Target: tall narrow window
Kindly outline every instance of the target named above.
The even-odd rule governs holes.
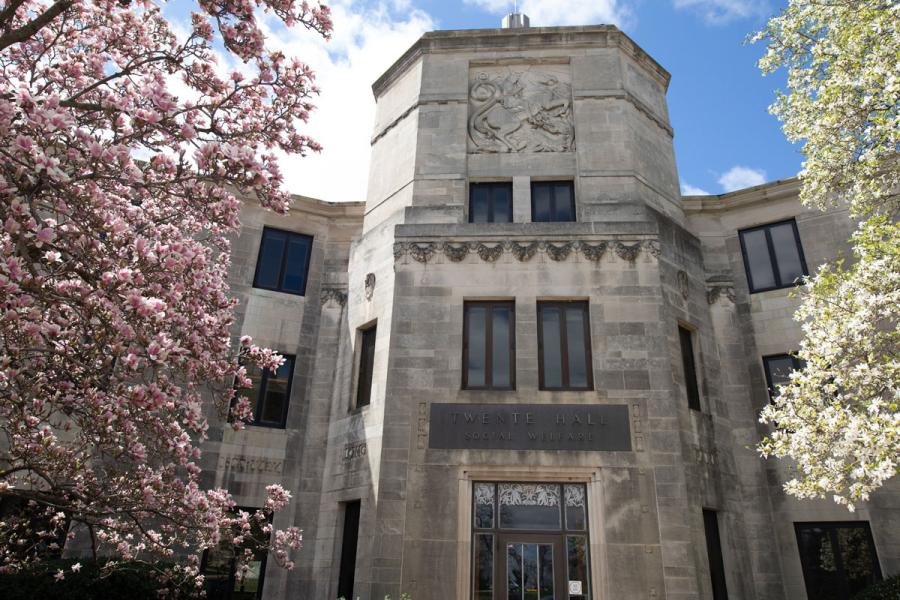
[[[592,367],[588,302],[538,302],[539,378],[540,390],[584,390],[593,389]]]
[[[678,329],[683,366],[683,372],[684,376],[689,408],[699,411],[701,410],[700,402],[700,398],[693,345],[693,333],[688,329],[679,325]]]
[[[267,370],[261,370],[254,365],[246,365],[247,374],[252,382],[252,387],[245,389],[241,389],[238,393],[248,398],[253,415],[252,425],[277,428],[285,428],[289,404],[295,359],[292,355],[283,355],[284,361],[276,371]]]
[[[477,301],[464,303],[463,384],[463,389],[513,389],[515,385],[515,309],[514,302],[506,301]]]
[[[248,541],[235,547],[229,540],[224,540],[217,546],[209,549],[204,553],[201,564],[201,572],[204,576],[204,589],[209,600],[257,600],[262,597],[267,554],[266,549],[255,547]],[[248,564],[248,570],[242,579],[238,580],[235,575],[236,571],[236,553],[243,553],[245,549],[251,550],[252,556]],[[265,541],[268,537],[259,522],[251,518],[251,537],[257,540]],[[258,509],[252,508],[239,509],[253,514]],[[235,536],[240,532],[235,531]]]
[[[797,279],[808,274],[796,222],[791,220],[739,231],[741,246],[751,293],[760,292],[793,286]]]
[[[376,336],[376,326],[373,325],[361,331],[360,338],[360,347],[358,377],[356,403],[357,408],[369,405],[371,400],[371,394]]]
[[[512,222],[513,209],[512,182],[493,182],[489,183],[470,183],[469,223],[507,223]]]
[[[778,392],[778,387],[789,383],[791,371],[803,368],[803,361],[789,354],[764,356],[763,358],[767,387],[771,398],[774,398]]]
[[[808,598],[818,600],[849,600],[862,590],[880,580],[882,576],[868,521],[851,522],[795,523],[795,528],[803,573]]]
[[[727,600],[727,592],[724,563],[718,524],[718,520],[716,511],[704,509],[703,512],[706,542],[713,594],[713,600]]]
[[[305,295],[313,237],[266,227],[263,231],[254,281],[254,287],[300,295]]]
[[[361,501],[352,501],[344,504],[344,521],[338,584],[338,598],[353,599],[358,538]]]
[[[570,181],[554,181],[552,182],[533,182],[531,186],[532,214],[532,222],[571,222],[576,220],[575,211],[574,184]]]

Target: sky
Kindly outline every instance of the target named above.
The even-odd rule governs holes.
[[[530,16],[532,26],[615,24],[672,74],[668,98],[679,175],[683,194],[718,194],[796,175],[802,166],[799,147],[787,143],[776,118],[767,112],[777,89],[785,87],[782,73],[763,77],[756,64],[765,46],[745,43],[746,38],[786,5],[786,0],[519,0],[519,10]],[[333,39],[328,43],[301,29],[285,30],[271,22],[270,44],[302,59],[314,69],[321,92],[305,131],[324,146],[322,153],[305,157],[283,157],[282,164],[288,191],[329,201],[364,201],[375,106],[370,85],[425,32],[437,29],[469,29],[498,27],[502,16],[511,11],[512,0],[330,0],[334,23]]]

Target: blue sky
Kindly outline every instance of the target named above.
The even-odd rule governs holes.
[[[755,64],[764,51],[762,44],[744,45],[747,35],[763,26],[768,17],[780,11],[786,0],[520,0],[520,9],[531,16],[533,26],[615,23],[672,74],[668,97],[679,173],[684,193],[718,193],[793,176],[801,169],[800,149],[786,142],[777,120],[766,112],[776,89],[785,87],[783,75],[763,77]],[[306,130],[326,147],[321,156],[286,157],[284,168],[289,191],[332,201],[364,200],[368,171],[368,157],[374,108],[370,84],[425,31],[436,29],[494,28],[513,3],[502,0],[330,0],[335,22],[334,39],[326,45],[307,32],[272,27],[272,44],[310,64],[318,74],[318,82],[323,91]]]

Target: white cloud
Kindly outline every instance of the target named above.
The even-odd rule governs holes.
[[[755,169],[743,166],[734,166],[719,177],[718,182],[726,193],[736,190],[763,184],[767,181],[765,171],[760,169]]]
[[[433,19],[425,12],[410,8],[406,0],[363,2],[348,0],[329,0],[334,25],[333,39],[328,43],[302,28],[286,30],[270,19],[266,24],[272,28],[266,32],[270,47],[279,49],[289,56],[297,56],[316,72],[316,83],[322,94],[313,100],[317,108],[312,112],[308,123],[301,126],[301,132],[318,141],[324,148],[320,154],[312,153],[306,157],[284,156],[280,160],[287,191],[330,201],[361,201],[365,198],[375,105],[370,85],[425,32],[436,28]]]
[[[711,195],[707,191],[699,187],[694,186],[686,182],[682,181],[680,186],[681,188],[681,193],[683,196],[702,195]]]
[[[520,0],[518,8],[519,12],[525,13],[530,17],[531,25],[535,27],[565,25],[613,24],[621,27],[631,22],[633,15],[632,10],[619,0]],[[463,0],[468,4],[479,6],[489,12],[505,15],[513,11],[513,2],[508,0]]]
[[[764,0],[672,0],[676,9],[691,9],[701,14],[706,22],[713,24],[721,24],[740,19],[766,16],[771,12],[768,2]]]

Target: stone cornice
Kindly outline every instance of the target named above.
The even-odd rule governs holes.
[[[591,47],[618,47],[659,81],[666,90],[671,75],[628,36],[612,25],[593,25],[568,27],[537,27],[522,29],[488,29],[435,31],[424,34],[371,86],[377,99],[392,83],[424,54],[439,52],[472,50],[511,51],[522,51],[560,47],[568,48]]]
[[[579,240],[556,241],[542,240],[498,240],[494,241],[480,240],[439,241],[434,240],[401,241],[394,243],[393,250],[396,261],[408,256],[418,263],[429,263],[440,255],[451,262],[462,262],[470,255],[484,262],[495,262],[504,254],[508,254],[520,262],[527,262],[540,253],[554,262],[560,262],[578,254],[592,262],[598,262],[607,254],[629,262],[634,262],[642,252],[649,257],[658,258],[660,251],[659,241],[655,239],[629,240],[610,239],[593,241]]]
[[[795,177],[790,179],[779,180],[719,195],[701,196],[682,196],[685,213],[726,211],[787,198],[796,198],[799,204],[800,179]]]

